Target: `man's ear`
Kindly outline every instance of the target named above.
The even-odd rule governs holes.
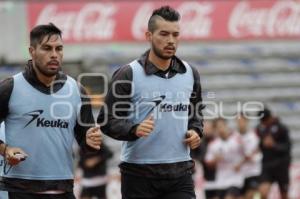
[[[152,39],[152,33],[150,31],[146,31],[148,32],[145,32],[145,36],[147,41],[151,41]]]
[[[29,53],[31,57],[32,59],[35,53],[35,48],[32,46],[30,46],[29,49]]]

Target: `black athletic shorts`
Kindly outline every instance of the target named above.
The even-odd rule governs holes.
[[[244,185],[242,189],[242,193],[244,194],[249,190],[257,190],[259,186],[260,182],[260,176],[253,176],[245,178],[244,183]]]
[[[8,192],[8,198],[11,199],[75,199],[75,197],[73,193],[55,194],[33,194],[29,193],[15,192]]]
[[[212,189],[214,190],[205,190],[205,198],[207,199],[211,199],[215,198],[219,196],[219,190]]]
[[[278,183],[278,184],[280,191],[285,193],[288,192],[289,184],[289,164],[281,164],[274,167],[264,167],[263,165],[263,168],[261,176],[261,182],[265,182],[274,183],[274,182]]]
[[[219,198],[223,199],[227,196],[237,197],[241,196],[241,189],[237,187],[233,186],[230,187],[226,189],[220,190],[219,191]]]
[[[106,197],[106,185],[102,185],[104,186],[88,187],[83,187],[81,193],[81,197],[86,197],[91,198],[96,197],[98,199],[105,199]]]
[[[148,178],[131,175],[125,174],[121,174],[121,185],[122,199],[196,199],[194,188],[194,183],[192,177],[192,175],[188,175],[181,177],[173,179],[160,179]]]

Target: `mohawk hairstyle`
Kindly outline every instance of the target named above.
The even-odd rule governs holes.
[[[148,22],[148,31],[153,32],[155,31],[156,27],[156,20],[160,18],[160,19],[162,18],[167,21],[174,22],[179,21],[180,19],[180,14],[174,9],[169,6],[163,6],[159,8],[155,10],[154,10]]]

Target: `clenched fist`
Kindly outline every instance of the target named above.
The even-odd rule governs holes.
[[[152,115],[139,124],[136,130],[136,136],[141,137],[145,137],[149,136],[149,134],[153,131],[154,127],[154,119]]]
[[[183,141],[188,145],[189,145],[190,148],[193,149],[197,148],[200,144],[201,143],[201,139],[197,132],[193,130],[189,130],[186,135],[187,138]]]
[[[88,130],[86,134],[86,141],[87,145],[95,149],[98,149],[98,151],[101,147],[102,139],[103,139],[102,137],[102,133],[99,126],[97,127],[93,127],[89,129]]]
[[[5,156],[6,160],[10,166],[11,165],[14,166],[18,164],[22,161],[26,159],[28,155],[20,148],[16,147],[13,147],[7,146]]]

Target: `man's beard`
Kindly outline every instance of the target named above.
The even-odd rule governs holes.
[[[59,67],[55,70],[49,70],[42,68],[37,62],[35,65],[37,70],[43,75],[47,77],[52,77],[57,75],[60,70],[60,67]]]
[[[174,55],[168,56],[163,55],[162,51],[160,49],[156,48],[156,47],[152,42],[152,48],[155,55],[160,58],[166,60],[168,60],[173,57],[173,56]]]

